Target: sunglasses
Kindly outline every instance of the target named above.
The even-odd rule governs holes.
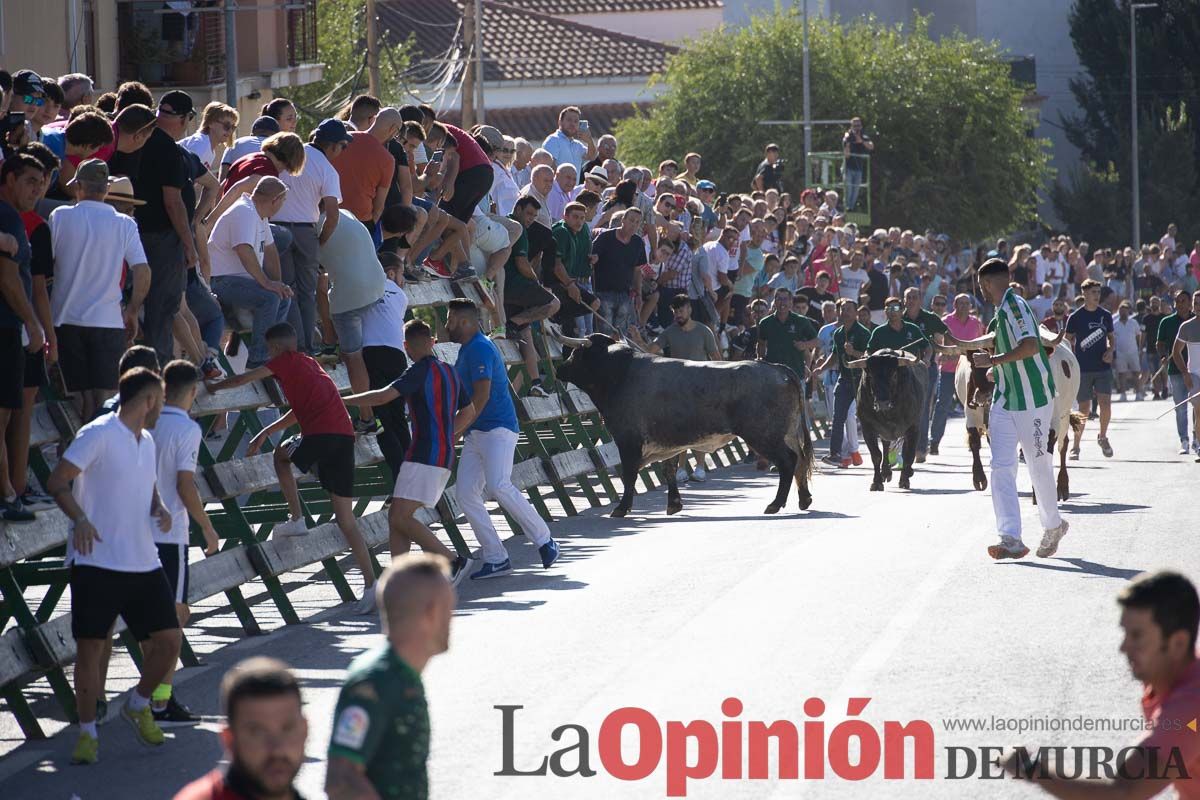
[[[25,104],[40,107],[45,105],[45,98],[40,96],[28,95],[24,95],[22,99]]]
[[[515,153],[515,148],[498,148],[495,152],[504,153]]]
[[[179,117],[183,117],[190,121],[195,118],[196,112],[193,110],[185,112],[177,112],[166,110],[160,106],[159,111],[161,113],[168,116]]]

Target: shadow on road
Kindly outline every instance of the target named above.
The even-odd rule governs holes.
[[[1019,561],[1007,562],[1014,565],[1073,574],[1115,578],[1123,580],[1131,580],[1145,570],[1112,567],[1078,558],[1061,558],[1054,560],[1066,562],[1073,566],[1069,567],[1040,561]]]
[[[1060,503],[1059,510],[1074,514],[1088,515],[1099,514],[1109,514],[1143,510],[1151,507],[1144,505],[1107,502],[1083,504],[1073,501]]]

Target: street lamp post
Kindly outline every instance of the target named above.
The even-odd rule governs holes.
[[[804,129],[803,175],[802,186],[807,186],[809,178],[809,154],[812,149],[812,127],[810,101],[809,63],[808,20],[808,0],[803,0],[802,9],[803,32],[802,37],[802,94]]]
[[[1133,246],[1136,252],[1140,247],[1140,189],[1139,166],[1137,82],[1137,52],[1135,23],[1137,10],[1157,8],[1158,3],[1130,3],[1129,10],[1130,43],[1131,51],[1131,97],[1130,101],[1131,113],[1130,119],[1131,129],[1131,173]]]

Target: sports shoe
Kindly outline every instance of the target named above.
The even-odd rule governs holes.
[[[853,452],[851,455],[852,464],[855,466],[862,466],[864,462],[863,463],[863,458],[859,452]]]
[[[689,477],[686,469],[681,467],[682,468],[677,469],[676,475],[675,475],[677,483],[686,483]]]
[[[531,384],[528,393],[529,396],[543,398],[550,396],[548,391],[543,386],[540,381]]]
[[[36,515],[31,511],[25,509],[22,504],[20,498],[0,500],[0,521],[8,523],[28,523],[36,520]]]
[[[451,277],[451,281],[459,281],[475,279],[478,277],[476,270],[468,264],[464,264],[454,271]]]
[[[427,259],[419,266],[426,272],[435,278],[448,279],[451,277],[451,273],[442,262],[431,259]]]
[[[928,451],[928,455],[935,456],[939,456],[939,449],[937,444],[931,444]]]
[[[27,487],[24,493],[21,494],[19,500],[24,510],[31,511],[48,510],[53,508],[57,505],[51,496]]]
[[[1112,458],[1113,454],[1113,451],[1107,437],[1098,437],[1097,441],[1104,456]]]
[[[560,548],[558,544],[555,540],[551,539],[539,547],[538,551],[542,562],[543,568],[548,568],[554,564],[558,559],[560,555]]]
[[[1073,447],[1069,454],[1069,460],[1076,461],[1080,460],[1080,451],[1078,447]]]
[[[370,419],[357,419],[353,424],[356,435],[374,435],[378,433],[379,427],[378,419],[374,417]]]
[[[506,575],[511,574],[512,568],[510,559],[506,559],[502,562],[498,563],[485,563],[481,568],[470,575],[470,580],[479,580],[500,577]]]
[[[836,457],[832,455],[827,455],[821,458],[822,462],[831,466],[840,467],[842,466],[842,461]]]
[[[458,587],[467,575],[467,572],[472,560],[464,556],[457,556],[451,564],[451,575],[450,577],[452,585]]]
[[[999,560],[1008,558],[1015,559],[1020,559],[1029,554],[1029,549],[1021,541],[1006,537],[1002,537],[1001,543],[989,546],[987,549],[988,555],[995,560]]]
[[[1187,440],[1181,440],[1180,447],[1178,454],[1181,455],[1189,455],[1189,448]]]
[[[161,746],[165,740],[164,734],[156,722],[149,705],[138,711],[133,711],[127,703],[122,709],[121,715],[134,729],[140,741],[149,746]]]
[[[214,358],[211,355],[204,360],[200,366],[201,372],[205,380],[216,380],[221,378],[224,374],[220,367]]]
[[[286,522],[275,525],[272,531],[272,538],[298,536],[307,534],[308,530],[306,521],[302,518],[294,519]]]
[[[707,479],[707,473],[703,466],[697,466],[693,471],[692,476],[692,480],[696,482],[705,482]]]
[[[178,725],[195,723],[202,721],[202,717],[194,713],[172,695],[167,701],[166,706],[160,709],[152,708],[153,719],[160,725]]]
[[[843,458],[839,464],[839,468],[845,469],[850,467],[853,463],[851,458]]]
[[[1048,558],[1054,555],[1061,540],[1066,534],[1069,528],[1069,523],[1064,519],[1061,524],[1056,528],[1045,531],[1040,545],[1037,550],[1037,556],[1040,558]]]
[[[357,615],[369,615],[377,611],[377,604],[376,593],[373,586],[369,587],[365,587],[361,598],[355,602],[355,609],[354,613]]]
[[[1200,438],[1194,438],[1192,442],[1192,449],[1196,454],[1196,455],[1200,456]]]
[[[919,451],[915,454],[914,463],[926,463],[926,452]]]
[[[88,765],[97,763],[99,746],[98,739],[81,730],[71,756],[71,764],[80,765]]]

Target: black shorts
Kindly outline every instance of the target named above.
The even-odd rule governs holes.
[[[32,353],[26,350],[25,356],[23,384],[26,389],[35,388],[40,388],[48,384],[44,352],[40,351]]]
[[[569,296],[565,287],[558,283],[552,289],[554,296],[560,301],[560,308],[551,321],[561,324],[567,320],[572,320],[577,317],[589,315],[592,313],[592,305],[597,299],[595,295],[581,286],[578,286],[582,303],[578,303]]]
[[[119,383],[118,363],[125,350],[126,332],[124,328],[96,328],[71,325],[64,325],[56,328],[59,352],[59,363],[64,382],[69,392],[96,390],[116,391]]]
[[[321,486],[330,494],[348,498],[353,497],[354,473],[354,436],[335,434],[294,435],[281,444],[292,464],[305,473],[315,474]]]
[[[750,298],[737,294],[733,294],[730,304],[731,313],[730,317],[732,321],[736,323],[740,320],[743,313],[750,303]]]
[[[178,619],[168,580],[162,568],[140,573],[120,572],[86,565],[72,565],[70,575],[72,626],[72,635],[77,639],[107,639],[117,618],[121,617],[137,640],[144,641],[154,632],[179,628]]]
[[[453,197],[449,200],[443,200],[440,205],[442,209],[464,223],[469,221],[477,205],[490,191],[495,176],[490,163],[474,166],[458,173],[454,185]]]
[[[0,408],[17,410],[23,407],[24,374],[26,361],[26,351],[22,343],[22,329],[18,327],[0,327]]]
[[[718,302],[722,300],[732,292],[732,288],[728,286],[718,286],[716,293]]]
[[[156,543],[160,562],[169,584],[175,602],[186,604],[188,595],[190,570],[188,562],[188,544],[174,544]]]
[[[504,306],[506,317],[512,317],[530,308],[534,308],[546,305],[554,300],[555,296],[543,285],[525,281],[519,283],[511,284],[506,283],[504,294]]]

